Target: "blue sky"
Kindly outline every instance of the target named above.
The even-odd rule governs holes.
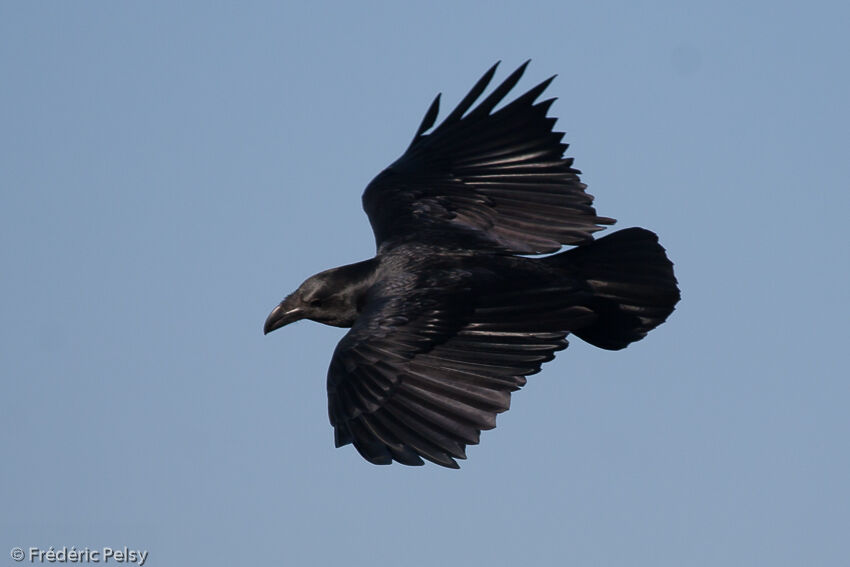
[[[417,7],[387,3],[7,2],[0,6],[0,329],[0,554],[14,547],[126,547],[149,550],[147,565],[520,565],[838,565],[850,555],[848,320],[850,313],[848,158],[850,128],[847,23],[850,9],[839,2],[773,2],[423,3]],[[504,60],[498,78],[531,57],[522,88],[558,73],[547,94],[559,97],[552,110],[602,214],[657,231],[675,264],[684,299],[667,323],[622,353],[599,351],[577,339],[524,388],[459,470],[370,466],[350,447],[334,449],[326,411],[325,370],[342,331],[305,321],[264,337],[261,326],[269,310],[311,273],[372,256],[373,240],[359,197],[369,180],[404,150],[436,92],[451,107],[495,60]]]

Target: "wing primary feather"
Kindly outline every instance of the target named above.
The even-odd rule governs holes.
[[[423,410],[419,405],[410,403],[406,400],[394,400],[395,403],[389,403],[383,408],[423,440],[431,444],[445,454],[455,458],[466,459],[464,444],[455,436],[424,418],[419,412]]]
[[[507,94],[518,82],[524,73],[531,60],[527,60],[510,75],[484,100],[474,109],[470,116],[477,116],[488,115],[493,109]]]
[[[399,440],[398,437],[373,415],[365,415],[361,417],[364,427],[386,446],[395,461],[411,466],[420,466],[424,464],[422,460],[413,449]]]
[[[558,75],[553,75],[528,91],[498,111],[499,112],[509,113],[514,109],[518,107],[523,107],[527,106],[537,99],[540,95],[550,84],[556,77]]]
[[[444,120],[440,127],[458,121],[474,103],[486,88],[492,79],[497,68],[500,62],[497,62],[483,75],[458,105]]]
[[[365,459],[374,464],[390,464],[392,461],[392,456],[387,445],[383,442],[368,429],[361,420],[353,420],[347,424],[353,436],[352,443],[357,450]]]
[[[442,466],[456,469],[460,468],[456,461],[443,449],[426,438],[420,433],[411,427],[396,415],[396,411],[390,408],[386,408],[374,414],[374,418],[395,434],[398,439],[410,447],[420,456]]]
[[[411,143],[411,146],[419,139],[422,134],[433,126],[436,120],[436,118],[439,112],[439,106],[441,94],[437,94],[426,113]]]

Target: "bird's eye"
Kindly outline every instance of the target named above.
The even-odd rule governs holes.
[[[309,302],[311,307],[321,307],[322,303],[322,300],[318,298],[314,299]]]

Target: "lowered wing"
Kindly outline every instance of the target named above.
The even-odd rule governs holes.
[[[593,233],[614,222],[611,218],[597,216],[592,201],[572,164],[573,159],[562,157],[568,145],[561,142],[564,133],[552,131],[556,119],[545,116],[554,99],[535,102],[552,80],[548,79],[499,109],[494,111],[519,80],[527,65],[527,61],[473,108],[494,75],[497,64],[488,71],[441,124],[429,132],[436,120],[440,97],[435,98],[406,153],[371,181],[363,195],[363,205],[371,223],[379,251],[404,243],[417,241],[454,248],[483,249],[526,254],[554,252],[565,244],[577,244],[591,240]]]
[[[390,464],[393,460],[408,465],[421,465],[423,458],[447,467],[458,468],[456,460],[465,458],[465,446],[478,443],[480,431],[494,428],[496,415],[510,408],[510,393],[525,385],[525,376],[539,372],[541,365],[566,346],[566,334],[593,321],[596,315],[580,304],[587,303],[587,292],[562,286],[531,290],[510,285],[492,287],[490,292],[476,292],[471,272],[431,272],[425,285],[418,281],[414,293],[397,299],[380,289],[373,294],[354,326],[337,346],[328,373],[329,412],[337,447],[350,443],[372,464]]]

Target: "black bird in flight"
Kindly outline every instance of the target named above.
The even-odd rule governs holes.
[[[553,99],[536,102],[554,76],[494,111],[523,75],[527,61],[474,107],[494,75],[497,65],[492,66],[441,124],[434,128],[440,96],[433,101],[406,152],[370,182],[361,199],[376,238],[376,257],[312,275],[272,311],[265,322],[265,334],[303,318],[350,329],[336,347],[328,372],[329,413],[337,447],[351,443],[370,463],[422,465],[423,458],[446,467],[459,468],[455,459],[464,459],[466,445],[479,443],[480,431],[495,428],[497,414],[509,409],[510,395],[566,345],[570,333],[597,347],[616,351],[642,338],[671,314],[680,296],[672,267],[654,232],[632,227],[595,240],[592,234],[616,221],[598,216],[570,158],[564,158],[563,133],[552,131],[557,119],[546,116]],[[576,245],[567,251],[535,258],[525,256],[558,252],[563,245]]]

